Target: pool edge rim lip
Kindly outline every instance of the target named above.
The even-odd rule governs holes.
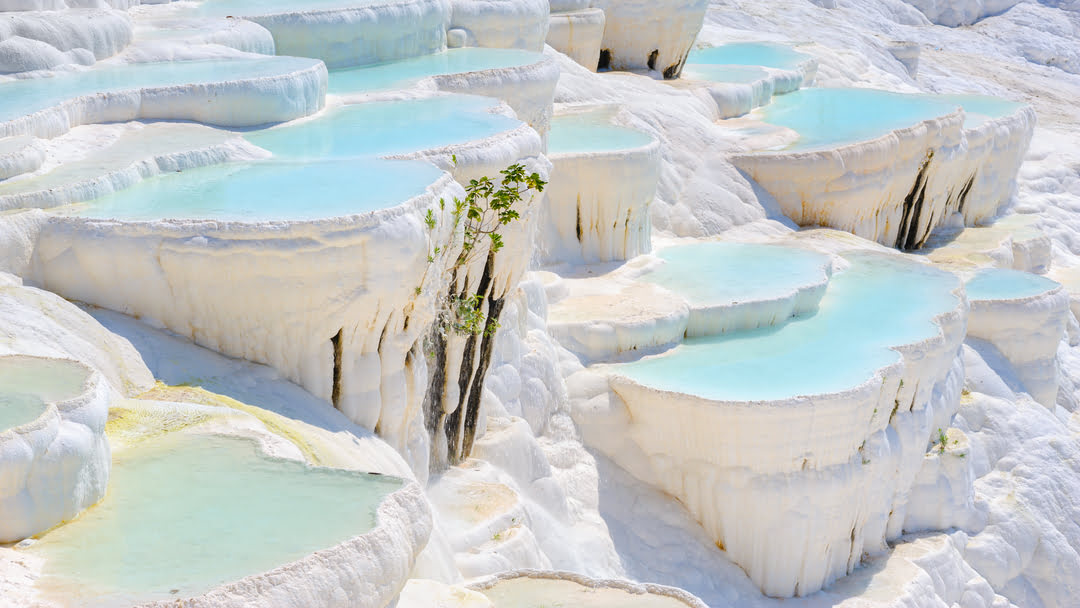
[[[859,392],[878,379],[884,379],[882,373],[897,366],[904,367],[905,352],[912,349],[926,350],[929,345],[946,342],[945,326],[948,321],[968,314],[970,307],[963,281],[954,273],[938,269],[932,264],[913,262],[953,276],[956,282],[950,293],[957,301],[953,308],[934,315],[930,320],[936,328],[936,333],[923,339],[884,347],[896,353],[898,359],[873,371],[870,376],[857,384],[840,390],[815,393],[790,395],[773,399],[734,400],[730,399],[716,399],[693,393],[662,389],[638,381],[621,372],[608,370],[616,366],[633,362],[605,363],[598,366],[600,371],[608,380],[610,390],[615,391],[615,384],[621,384],[653,392],[659,395],[692,399],[710,407],[764,407],[783,408],[809,406],[813,407],[815,401],[831,400]],[[668,356],[674,348],[662,352],[646,355],[638,360]],[[892,254],[874,252],[874,254],[893,258]]]
[[[52,418],[53,412],[62,422],[65,413],[84,403],[91,394],[97,379],[98,372],[93,368],[80,361],[71,358],[33,355],[18,353],[0,355],[0,362],[9,359],[61,362],[66,365],[77,367],[86,372],[78,393],[66,398],[50,401],[42,399],[46,406],[41,414],[32,420],[6,429],[0,429],[0,444],[15,437],[38,431],[45,427]]]
[[[649,156],[660,152],[661,145],[658,139],[649,134],[619,125],[613,125],[643,134],[651,138],[650,142],[642,145],[628,148],[617,148],[606,150],[593,150],[577,152],[550,152],[544,155],[551,161],[562,160],[587,159],[592,160],[619,160],[628,155],[638,155]]]
[[[422,4],[431,0],[379,0],[369,4],[331,8],[304,10],[287,10],[280,12],[252,14],[241,14],[225,16],[210,16],[200,15],[200,18],[217,20],[238,19],[258,23],[254,20],[261,18],[270,19],[289,17],[323,16],[321,15],[352,11],[375,10],[393,6],[404,6]]]
[[[1009,298],[968,298],[972,310],[977,306],[980,308],[986,308],[996,306],[1020,306],[1033,303],[1037,301],[1058,296],[1063,291],[1067,291],[1064,285],[1058,282],[1040,275],[1035,275],[1055,283],[1055,285],[1046,290],[1031,295]]]
[[[605,578],[593,578],[577,573],[560,570],[545,570],[529,568],[524,568],[499,572],[465,584],[467,589],[481,593],[496,586],[501,583],[521,578],[545,580],[568,581],[587,588],[603,588],[620,590],[633,595],[658,595],[668,597],[686,604],[688,608],[709,608],[702,600],[685,589],[653,583],[643,583],[627,579]]]

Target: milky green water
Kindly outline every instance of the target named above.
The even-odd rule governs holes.
[[[349,158],[365,156],[400,154],[478,140],[521,127],[523,123],[514,118],[490,113],[499,103],[489,98],[455,95],[427,99],[357,104],[333,109],[318,118],[247,134],[246,138],[253,143],[270,151],[278,158],[311,159]]]
[[[125,606],[154,600],[175,599],[201,594],[219,585],[276,568],[369,531],[376,525],[376,508],[387,495],[403,486],[399,479],[331,469],[308,467],[298,462],[269,459],[258,453],[254,442],[242,438],[171,433],[114,452],[108,492],[104,500],[72,522],[49,532],[26,551],[44,559],[43,576],[36,585],[49,596],[81,606]]]
[[[666,262],[663,266],[643,276],[642,280],[654,283],[681,295],[694,305],[705,306],[745,301],[774,299],[821,280],[824,268],[831,262],[827,256],[807,250],[771,245],[737,243],[707,242],[666,248],[655,254]]]
[[[16,356],[0,357],[0,432],[34,421],[46,410],[49,403],[68,400],[82,394],[89,372],[79,364],[68,361]]]
[[[791,146],[791,150],[809,150],[875,139],[897,129],[912,127],[925,120],[943,116],[954,112],[959,104],[931,96],[902,94],[870,89],[842,88],[808,88],[774,98],[773,102],[761,109],[761,118],[768,123],[789,128],[799,133],[800,138]]]
[[[966,283],[965,287],[969,300],[1004,300],[1021,299],[1039,295],[1059,288],[1060,284],[1047,278],[1030,273],[1008,269],[995,269],[982,270]]]
[[[554,154],[627,150],[649,145],[653,141],[652,137],[642,132],[613,124],[607,114],[600,112],[583,112],[553,117],[548,142],[548,152]]]
[[[797,68],[805,61],[811,58],[809,55],[796,51],[789,46],[782,44],[766,42],[746,42],[720,45],[715,47],[692,50],[687,59],[687,67],[700,64],[758,66],[792,70]]]
[[[689,64],[684,67],[683,77],[720,83],[751,83],[768,78],[768,73],[759,67],[731,65],[697,64]]]
[[[298,12],[328,10],[359,7],[385,2],[385,0],[207,0],[198,5],[198,14],[211,17],[242,16],[252,16],[293,13]]]
[[[100,66],[77,72],[61,72],[47,78],[17,80],[0,82],[0,121],[7,121],[55,106],[64,101],[84,95],[178,85],[203,84],[286,74],[310,68],[320,62],[314,59],[290,57],[266,57],[250,59],[230,59],[129,64]]]
[[[978,95],[937,95],[936,98],[946,102],[958,105],[965,110],[965,127],[970,128],[976,127],[989,120],[1008,115],[1020,109],[1024,104],[990,96]]]
[[[615,588],[590,588],[572,581],[540,578],[520,577],[499,582],[490,588],[480,591],[490,599],[496,608],[688,608],[686,603],[671,597],[657,594],[635,594]]]
[[[423,78],[431,76],[529,65],[542,60],[543,54],[515,49],[500,49],[468,47],[449,50],[439,53],[386,63],[331,71],[328,92],[334,94],[363,93],[404,87]]]
[[[701,396],[708,399],[737,401],[776,400],[801,395],[821,394],[843,390],[867,381],[879,368],[899,360],[900,355],[889,347],[917,342],[939,333],[933,318],[955,308],[959,299],[951,292],[961,284],[954,275],[917,263],[874,254],[845,255],[853,264],[846,270],[834,275],[817,313],[790,322],[782,326],[690,340],[664,355],[612,366],[612,371],[628,376],[641,384],[662,390]]]

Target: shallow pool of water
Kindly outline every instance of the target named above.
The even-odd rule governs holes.
[[[811,57],[784,44],[765,42],[745,42],[720,45],[715,47],[695,49],[688,56],[686,63],[688,67],[701,64],[722,65],[760,66],[781,69],[794,70]]]
[[[801,136],[789,149],[796,150],[807,150],[846,144],[874,139],[895,130],[914,126],[922,121],[948,115],[956,110],[959,104],[931,96],[902,94],[872,89],[842,88],[812,88],[800,90],[774,98],[773,102],[760,110],[760,116],[765,122],[792,129]]]
[[[689,64],[684,67],[683,77],[687,78],[720,83],[742,83],[746,84],[766,79],[769,74],[764,70],[757,67],[732,65]]]
[[[569,580],[520,577],[502,581],[480,592],[490,599],[496,608],[688,608],[686,603],[672,597],[656,594],[636,594],[616,588],[591,588]]]
[[[97,66],[88,70],[56,73],[46,78],[16,80],[0,82],[0,121],[7,121],[55,106],[66,100],[86,95],[177,85],[203,84],[286,74],[310,68],[320,62],[314,59],[290,57],[266,57],[249,59],[230,59],[145,63]]]
[[[43,576],[36,584],[49,597],[70,601],[77,598],[79,606],[123,606],[156,600],[171,600],[203,593],[221,584],[268,571],[367,532],[375,526],[377,505],[403,483],[395,478],[305,466],[299,462],[269,459],[261,455],[253,441],[234,437],[172,433],[115,451],[107,497],[71,523],[50,531],[26,551],[44,559]]]
[[[932,319],[955,308],[959,299],[951,292],[961,284],[954,275],[924,265],[880,255],[864,254],[846,256],[852,263],[848,269],[833,276],[817,313],[781,325],[714,337],[691,339],[666,354],[610,368],[644,385],[667,391],[698,395],[709,399],[734,401],[777,400],[795,396],[821,394],[848,389],[870,379],[878,369],[898,360],[900,355],[889,347],[912,343],[934,336],[940,331]]]
[[[1015,270],[994,268],[982,270],[966,283],[965,287],[969,300],[1004,300],[1021,299],[1039,295],[1061,287],[1059,283],[1044,277],[1030,273]]]
[[[423,99],[348,105],[333,109],[316,118],[247,134],[246,138],[253,143],[272,152],[276,158],[309,159],[338,159],[364,156],[400,154],[478,140],[520,127],[523,123],[514,118],[490,112],[499,104],[490,98],[454,95]]]
[[[652,137],[642,132],[613,124],[608,113],[602,111],[574,113],[555,117],[552,121],[548,141],[548,151],[552,154],[578,153],[627,150],[645,146],[654,141]]]
[[[989,120],[1002,117],[1014,113],[1026,104],[1024,104],[990,96],[966,94],[968,95],[939,95],[934,97],[943,101],[957,105],[963,108],[965,112],[965,127],[970,128],[977,127]]]
[[[76,397],[82,393],[89,373],[87,369],[74,362],[21,356],[0,357],[0,432],[34,421],[45,411],[49,403],[63,401]]]
[[[469,47],[448,50],[444,52],[387,63],[330,71],[328,92],[334,94],[364,93],[396,88],[403,88],[423,78],[431,76],[529,65],[543,60],[542,54],[523,50]]]
[[[348,160],[331,160],[319,162],[273,160],[212,166],[161,175],[138,183],[131,187],[70,209],[72,215],[133,221],[163,219],[212,219],[250,222],[276,220],[308,220],[351,215],[391,207],[420,194],[443,173],[435,167],[422,161],[392,161],[368,157]]]
[[[693,305],[718,305],[746,301],[776,299],[799,288],[822,280],[830,259],[825,255],[806,250],[774,245],[739,243],[707,242],[671,247],[662,250],[655,254],[666,262],[663,266],[643,276],[642,280],[657,284],[682,296]]]

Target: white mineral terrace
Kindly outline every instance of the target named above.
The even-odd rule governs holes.
[[[0,0],[0,608],[119,607],[414,608],[1075,608],[1080,597],[1080,94],[1080,4],[1065,0]]]

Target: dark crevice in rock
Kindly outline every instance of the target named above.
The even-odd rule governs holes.
[[[663,72],[664,79],[674,79],[679,77],[687,58],[689,51],[687,51],[676,63],[669,65]]]
[[[342,387],[343,329],[342,327],[331,339],[333,356],[332,389],[331,401],[335,408],[340,408],[341,389]]]
[[[656,70],[656,64],[658,57],[659,53],[658,49],[654,49],[650,54],[647,61],[647,65],[650,70]]]
[[[897,249],[907,250],[916,249],[921,242],[926,240],[924,235],[920,241],[919,229],[920,219],[923,209],[930,167],[935,153],[930,149],[920,168],[913,186],[905,198],[903,204],[903,212],[895,245]]]
[[[480,409],[480,403],[494,345],[498,321],[505,302],[504,298],[489,298],[488,315],[482,340],[476,371],[470,391],[464,421],[464,433],[462,449],[462,458],[467,458],[471,453],[475,439],[476,427]]]
[[[597,69],[602,70],[609,69],[611,64],[612,54],[609,49],[601,49],[599,56]]]
[[[969,194],[977,177],[977,171],[969,179],[961,190],[958,197],[957,212],[962,214]]]
[[[582,217],[581,210],[581,200],[579,194],[578,198],[578,202],[576,212],[576,236],[580,244],[583,238]]]

